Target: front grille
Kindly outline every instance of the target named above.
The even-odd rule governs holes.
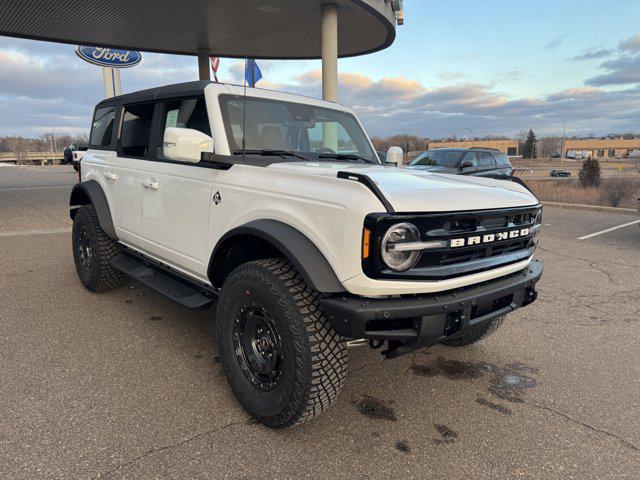
[[[374,255],[367,261],[363,261],[363,271],[372,278],[441,279],[451,278],[491,269],[517,262],[529,257],[535,248],[534,228],[540,219],[541,206],[520,208],[480,211],[388,216],[382,215],[371,215],[364,224],[372,230],[373,238],[377,241],[374,245]],[[386,267],[380,255],[381,239],[388,228],[399,222],[411,222],[418,227],[423,241],[446,241],[446,247],[423,251],[415,266],[408,271],[399,273],[392,271]],[[523,237],[510,237],[511,232],[521,232],[527,229],[530,233]],[[508,238],[501,238],[506,233]]]

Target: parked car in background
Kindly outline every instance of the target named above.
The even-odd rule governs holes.
[[[514,170],[506,154],[496,149],[486,148],[439,148],[428,150],[412,160],[406,168],[424,170],[441,173],[494,177],[512,176]]]
[[[572,175],[569,171],[558,169],[551,169],[549,173],[551,177],[568,177]]]
[[[78,171],[80,167],[80,162],[88,148],[88,146],[86,145],[79,145],[73,150],[72,155],[72,164],[75,171]]]

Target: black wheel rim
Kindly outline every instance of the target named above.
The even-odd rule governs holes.
[[[255,304],[242,306],[238,311],[234,319],[233,332],[234,351],[241,369],[253,386],[262,391],[269,391],[275,389],[282,375],[283,365],[282,343],[277,324],[267,310],[262,306]]]
[[[92,244],[89,232],[87,226],[83,225],[80,229],[80,232],[78,240],[78,246],[80,262],[82,267],[84,271],[90,271],[92,267],[93,263],[93,251]]]

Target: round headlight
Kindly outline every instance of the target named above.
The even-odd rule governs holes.
[[[420,251],[416,250],[408,251],[396,247],[404,243],[418,242],[421,240],[419,231],[417,227],[410,223],[401,223],[391,226],[383,237],[381,247],[381,253],[384,263],[391,269],[398,272],[407,270],[415,264],[420,255]]]

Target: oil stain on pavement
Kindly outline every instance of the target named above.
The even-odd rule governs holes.
[[[455,380],[481,378],[484,374],[484,364],[480,363],[472,363],[446,359],[442,357],[438,357],[432,364],[419,364],[413,363],[410,369],[416,375],[429,377],[440,376]]]
[[[487,368],[492,374],[492,378],[488,385],[487,389],[491,394],[500,399],[515,403],[524,403],[525,399],[524,396],[526,389],[531,389],[537,386],[537,381],[530,375],[537,372],[537,369],[523,365],[519,363],[514,363],[501,368],[494,365],[487,364]]]
[[[403,453],[410,453],[411,449],[407,441],[405,440],[400,440],[396,442],[395,447],[397,450]]]
[[[435,424],[434,426],[440,437],[433,439],[433,442],[436,444],[455,443],[458,439],[458,434],[453,430],[447,426],[443,424]]]
[[[519,363],[512,363],[502,367],[490,363],[474,362],[466,362],[439,357],[433,361],[425,364],[413,363],[410,367],[411,372],[416,376],[431,377],[440,376],[452,380],[467,380],[480,378],[491,375],[487,386],[487,392],[498,399],[514,403],[524,403],[526,391],[537,386],[537,382],[533,375],[537,373],[538,369]],[[506,415],[512,415],[511,409],[482,397],[478,395],[476,403]]]
[[[360,401],[354,402],[359,412],[366,417],[377,420],[397,421],[397,416],[394,410],[385,402],[365,394]]]

